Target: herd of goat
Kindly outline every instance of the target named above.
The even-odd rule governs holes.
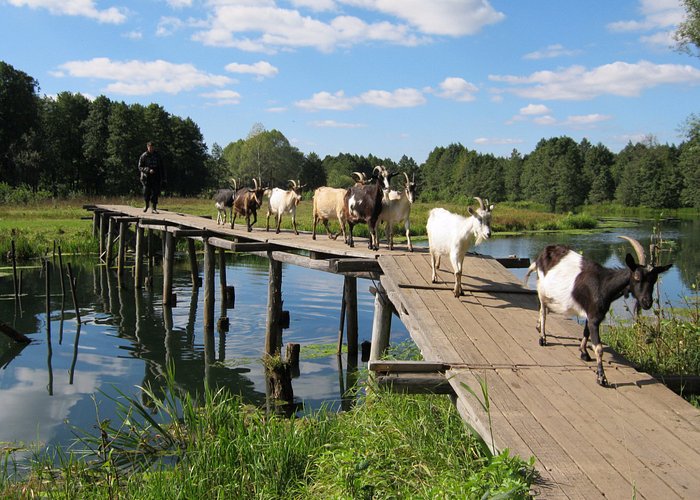
[[[537,291],[540,307],[536,328],[540,335],[539,342],[542,347],[547,345],[545,324],[547,311],[579,316],[585,319],[582,341],[579,347],[581,360],[592,361],[587,349],[589,337],[593,345],[597,363],[596,381],[603,386],[608,385],[602,362],[603,349],[598,329],[616,298],[631,294],[636,301],[635,311],[648,310],[653,304],[653,290],[659,275],[669,269],[672,265],[658,266],[647,264],[643,248],[637,240],[621,235],[630,242],[637,256],[636,260],[629,252],[625,257],[626,268],[607,268],[581,255],[565,245],[548,245],[527,270],[524,285],[533,272],[538,276]],[[328,221],[337,220],[345,243],[354,247],[353,228],[360,223],[366,223],[369,229],[369,249],[379,250],[378,225],[385,222],[388,248],[393,250],[393,226],[403,222],[409,252],[413,250],[410,234],[410,210],[415,198],[416,185],[404,171],[405,184],[402,190],[391,190],[390,181],[395,175],[382,166],[376,166],[370,178],[359,172],[353,172],[357,182],[349,188],[320,187],[314,191],[312,239],[316,240],[316,228],[319,221],[323,223],[329,238],[336,239],[338,234],[331,231]],[[442,208],[435,208],[430,211],[426,226],[432,270],[432,282],[436,283],[441,257],[448,256],[453,269],[455,281],[453,291],[455,297],[461,296],[462,262],[467,251],[490,237],[492,206],[487,199],[475,198],[479,203],[478,209],[468,208],[470,217],[452,213]],[[257,221],[257,210],[263,206],[263,196],[268,195],[266,230],[270,229],[269,220],[273,214],[276,219],[276,232],[279,233],[282,214],[291,214],[294,233],[298,235],[296,213],[304,185],[290,179],[290,189],[265,188],[254,178],[254,187],[236,188],[218,190],[214,199],[218,212],[217,223],[226,225],[227,213],[232,229],[238,215],[245,217],[248,232]]]

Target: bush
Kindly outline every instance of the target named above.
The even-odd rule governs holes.
[[[569,230],[578,229],[593,229],[597,227],[598,221],[594,218],[586,214],[570,214],[559,221],[558,226],[559,229]]]
[[[52,197],[51,193],[42,190],[34,191],[27,185],[22,185],[15,187],[13,187],[6,183],[0,183],[0,204],[17,205],[24,205],[35,202],[48,200]]]

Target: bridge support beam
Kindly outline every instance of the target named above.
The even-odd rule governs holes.
[[[199,273],[197,260],[195,246],[195,241],[191,238],[187,238],[188,246],[188,251],[190,263],[190,267],[192,283],[192,288],[197,288],[201,286],[201,281],[199,277]]]

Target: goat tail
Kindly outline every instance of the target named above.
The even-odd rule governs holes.
[[[522,283],[523,287],[527,287],[528,281],[531,274],[537,270],[537,262],[535,261],[529,266]]]

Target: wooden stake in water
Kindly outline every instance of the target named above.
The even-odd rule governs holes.
[[[14,238],[11,242],[11,255],[13,271],[13,280],[15,300],[16,302],[19,298],[19,289],[17,273],[16,260],[16,256],[15,243]]]
[[[81,318],[77,300],[76,285],[76,280],[73,275],[72,268],[69,262],[67,265],[69,281],[73,302],[75,309],[78,328],[81,322]]]

